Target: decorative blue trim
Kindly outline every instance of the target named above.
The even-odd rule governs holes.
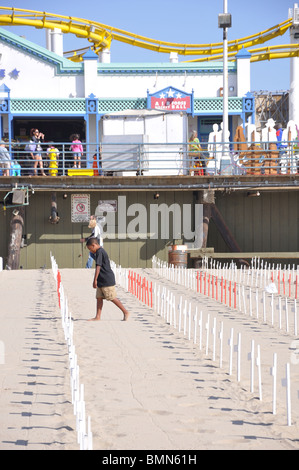
[[[4,99],[0,100],[0,112],[3,114],[8,114],[9,112],[9,100],[7,99]]]
[[[99,98],[91,94],[88,98],[48,99],[44,99],[24,98],[26,99],[14,98],[10,99],[10,92],[4,83],[0,88],[8,94],[7,98],[1,100],[2,109],[4,113],[8,113],[12,116],[83,116],[91,114],[98,116],[108,113],[123,111],[127,109],[134,110],[148,109],[150,106],[150,100],[151,96],[164,91],[157,92],[152,95],[147,91],[147,97],[141,98]],[[221,97],[201,98],[194,98],[194,92],[192,89],[192,104],[191,109],[187,111],[194,116],[200,116],[221,115],[223,110],[223,101]],[[254,115],[254,96],[250,93],[243,97],[229,97],[228,102],[228,111],[230,115],[238,115],[243,117],[246,115]],[[7,108],[6,99],[8,103],[8,112]],[[175,88],[171,87],[172,91]],[[164,90],[171,88],[169,87]]]
[[[249,92],[242,98],[242,109],[244,113],[253,113],[255,108],[255,100],[254,95]]]
[[[66,99],[44,98],[41,99],[27,98],[22,99],[18,98],[13,98],[11,101],[11,109],[14,114],[35,114],[37,115],[41,113],[50,115],[55,114],[81,114],[86,112],[86,102],[85,98],[70,98]]]
[[[87,99],[86,97],[86,114],[91,114],[93,115],[98,114],[98,100],[94,95],[90,95]]]
[[[247,119],[248,114],[249,115],[253,116],[253,124],[255,120],[255,98],[253,94],[249,92],[242,98],[242,119],[244,124],[244,126]]]
[[[2,92],[10,94],[10,89],[3,83],[0,87],[0,92]]]
[[[146,63],[140,64],[136,63],[130,64],[125,63],[109,64],[98,64],[98,74],[105,74],[109,75],[122,74],[129,74],[133,75],[140,74],[176,74],[174,75],[183,74],[223,74],[223,64],[218,62],[214,63],[174,63]],[[237,73],[236,62],[232,62],[228,64],[228,69],[229,73]]]
[[[251,54],[248,50],[243,47],[245,46],[242,46],[242,48],[235,56],[236,59],[251,58]]]
[[[0,92],[8,94],[7,95],[7,97],[1,100],[0,101],[1,106],[0,107],[0,112],[2,112],[2,114],[6,114],[8,119],[8,127],[9,147],[9,151],[11,154],[11,148],[12,126],[12,121],[13,117],[11,111],[11,104],[10,89],[3,83],[0,87]],[[0,131],[2,135],[3,129],[3,124],[2,115],[1,117],[1,127]]]
[[[51,118],[54,117],[60,118],[58,117],[68,118],[72,117],[72,118],[76,117],[77,118],[86,116],[86,112],[78,113],[60,113],[56,112],[50,113],[38,113],[28,112],[20,113],[16,112],[18,113],[12,113],[12,118],[37,117],[35,118],[42,117],[47,117]]]
[[[89,49],[83,56],[83,60],[95,60],[97,61],[98,60],[98,56],[90,47]]]

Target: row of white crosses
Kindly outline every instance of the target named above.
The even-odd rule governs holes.
[[[195,310],[192,314],[192,302],[185,301],[180,295],[179,302],[174,293],[163,284],[154,284],[154,295],[153,310],[164,319],[166,323],[183,333],[187,338],[195,344],[198,343],[200,351],[204,351],[206,356],[212,354],[212,360],[216,362],[216,356],[218,350],[218,363],[220,368],[223,368],[224,339],[224,322],[222,321],[217,326],[217,317],[211,318],[210,314],[207,314],[205,319],[202,311],[198,311],[198,307],[195,305]],[[255,376],[257,377],[259,399],[263,401],[262,371],[262,367],[260,345],[255,345],[255,341],[252,339],[250,351],[248,351],[248,359],[250,362],[250,392],[254,394]],[[237,341],[235,345],[234,328],[230,328],[229,336],[227,341],[228,347],[228,365],[229,375],[233,375],[234,353],[237,355],[236,364],[236,371],[237,381],[241,382],[241,358],[242,342],[241,333],[237,333]],[[286,387],[286,398],[287,424],[291,426],[291,390],[290,365],[288,362],[285,367],[285,376],[282,381],[282,385]],[[272,412],[275,416],[277,408],[277,354],[273,353],[273,364],[270,371],[272,379]],[[155,257],[153,259],[153,266],[160,276],[165,277],[169,280],[173,280],[174,276],[171,266],[170,276],[165,276],[168,272],[165,263]],[[192,272],[193,270],[182,269],[180,267],[177,271],[181,270]],[[189,284],[188,289],[192,288],[192,283],[189,278]],[[187,276],[180,275],[186,281]],[[203,344],[205,341],[205,348]]]
[[[298,329],[297,310],[297,269],[273,270],[269,264],[268,269],[260,268],[257,261],[253,259],[253,267],[248,269],[236,269],[236,265],[232,262],[223,266],[219,263],[215,266],[215,260],[208,269],[208,261],[204,260],[204,267],[198,270],[176,267],[158,259],[155,255],[152,259],[152,265],[158,275],[174,283],[208,296],[221,303],[238,310],[248,316],[259,319],[272,326],[277,325],[280,330],[284,330],[297,336]],[[288,279],[288,283],[281,283],[281,279]]]
[[[241,283],[248,286],[264,288],[275,281],[277,284],[277,289],[278,293],[285,291],[285,296],[296,298],[296,292],[295,287],[297,284],[299,276],[299,266],[291,265],[290,264],[282,266],[281,264],[276,264],[268,262],[256,256],[252,259],[249,267],[243,265],[238,269],[237,264],[233,261],[224,264],[211,258],[205,257],[203,258],[202,263],[203,269],[210,269],[212,275],[229,280]],[[157,259],[157,268],[166,263],[162,262]],[[290,291],[290,284],[291,286],[291,295],[289,295]]]
[[[74,324],[68,307],[68,303],[61,280],[61,274],[55,259],[51,253],[51,263],[53,275],[55,280],[59,306],[61,314],[61,319],[65,340],[67,345],[69,358],[70,380],[71,396],[74,414],[76,418],[77,444],[78,443],[81,450],[93,450],[93,441],[91,427],[91,419],[89,415],[86,420],[86,410],[84,395],[84,384],[80,384],[80,373],[73,337]]]
[[[273,292],[288,298],[297,300],[298,296],[299,266],[285,264],[283,268],[281,264],[274,265],[258,257],[252,258],[250,267],[246,267],[243,265],[238,269],[236,264],[232,261],[223,265],[221,263],[210,258],[210,260],[206,257],[203,261],[203,268],[208,270],[210,265],[211,274],[220,278],[221,277],[229,281],[233,281],[248,286],[264,289],[269,293]]]
[[[198,306],[192,309],[192,303],[181,296],[177,297],[172,290],[167,288],[162,282],[154,284],[153,293],[153,303],[152,310],[165,320],[168,325],[176,329],[195,345],[207,356],[212,356],[212,360],[218,363],[219,367],[223,369],[225,351],[224,322],[217,323],[217,318],[207,314],[205,318],[203,312],[198,310]],[[241,333],[237,333],[237,340],[235,345],[234,328],[230,328],[229,335],[227,339],[228,353],[228,374],[232,376],[236,368],[237,383],[241,383],[242,373],[241,368],[242,340]],[[257,379],[259,399],[263,401],[262,365],[260,345],[256,345],[252,339],[248,359],[250,363],[250,392],[255,393],[255,383]],[[291,392],[290,365],[289,362],[286,366],[286,374],[282,381],[282,385],[286,387],[286,403],[287,425],[291,426]],[[277,354],[274,353],[272,366],[270,372],[272,379],[272,412],[274,416],[277,412]],[[132,270],[124,269],[112,262],[113,269],[116,275],[116,283],[128,291],[130,272],[132,277]],[[181,270],[177,269],[177,278],[171,269],[170,280],[182,278],[188,287],[192,289],[192,281],[195,286],[194,277],[189,277],[185,274],[193,270]],[[154,257],[153,264],[164,278],[167,271],[166,266],[160,261],[161,266],[157,268],[160,260]],[[139,301],[141,296],[135,295]]]
[[[211,321],[210,314],[204,319],[202,311],[198,312],[197,306],[194,314],[192,318],[192,303],[185,300],[184,302],[181,295],[177,306],[175,295],[166,288],[159,285],[154,287],[154,311],[164,319],[166,323],[183,333],[187,338],[195,344],[199,343],[199,350],[204,352],[206,356],[212,355],[212,360],[216,363],[217,350],[219,355],[219,367],[223,368],[224,323],[222,320],[218,329],[216,316]],[[251,362],[250,371],[250,392],[254,394],[255,374],[255,366],[257,371],[259,399],[262,401],[263,397],[262,386],[262,369],[260,345],[257,345],[257,350],[255,356],[255,341],[251,340],[251,349],[248,354],[248,358]],[[236,345],[234,339],[234,328],[231,328],[227,343],[229,351],[228,367],[230,376],[233,375],[234,353],[237,353],[236,370],[237,382],[241,383],[241,333],[238,333]],[[276,405],[277,395],[277,353],[273,354],[273,366],[270,371],[273,378],[273,404],[272,406],[273,414],[276,414],[277,404]],[[290,373],[290,365],[286,364],[286,378],[283,379],[283,385],[287,385],[287,424],[291,425]]]

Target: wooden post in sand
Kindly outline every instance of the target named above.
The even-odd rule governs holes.
[[[8,249],[8,256],[6,268],[10,270],[15,270],[19,269],[20,259],[20,253],[22,238],[24,223],[24,215],[25,211],[24,207],[19,207],[18,210],[14,210],[12,216],[10,223],[10,237]]]

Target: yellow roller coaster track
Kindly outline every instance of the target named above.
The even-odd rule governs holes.
[[[80,18],[24,9],[10,8],[0,6],[0,25],[11,26],[31,26],[39,29],[46,28],[51,29],[58,28],[64,33],[74,34],[78,37],[87,39],[92,44],[92,48],[98,55],[103,49],[110,48],[112,39],[135,46],[162,53],[176,52],[183,56],[199,55],[204,57],[191,60],[186,62],[195,62],[222,59],[223,50],[222,43],[206,44],[184,44],[160,41],[131,33],[105,24]],[[228,51],[229,59],[233,60],[238,51],[243,47],[248,49],[251,54],[251,62],[299,56],[299,46],[290,44],[252,49],[251,48],[266,42],[284,34],[292,26],[292,18],[287,20],[259,33],[232,41],[228,41]],[[65,54],[70,60],[81,61],[83,55],[87,48],[65,52]]]

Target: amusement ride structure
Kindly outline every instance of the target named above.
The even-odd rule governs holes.
[[[31,26],[36,28],[59,29],[63,34],[70,33],[80,38],[87,39],[91,44],[93,51],[97,54],[110,47],[112,40],[119,41],[134,46],[161,53],[171,53],[175,52],[182,57],[195,56],[201,56],[189,61],[206,61],[223,59],[223,43],[205,44],[185,44],[161,41],[139,35],[117,28],[92,20],[32,10],[6,7],[0,7],[0,25],[7,26]],[[299,57],[299,43],[280,45],[256,47],[286,33],[295,24],[299,23],[298,9],[294,8],[294,12],[291,8],[288,19],[270,28],[252,35],[235,40],[228,41],[228,59],[233,60],[238,51],[244,47],[251,53],[251,62],[275,59]],[[74,61],[81,61],[84,54],[89,47],[65,52],[65,56]]]
[[[206,206],[205,220],[213,219],[230,250],[240,252],[225,221],[214,208],[216,190],[228,197],[221,200],[224,209],[232,207],[233,221],[238,209],[240,221],[246,212],[243,239],[246,253],[261,246],[259,239],[253,244],[247,238],[251,219],[254,227],[261,221],[257,236],[264,231],[267,247],[278,253],[282,246],[281,240],[286,241],[284,251],[291,249],[289,260],[297,253],[295,228],[289,243],[287,228],[292,225],[286,217],[289,212],[296,215],[299,165],[297,140],[299,121],[299,6],[295,3],[286,20],[261,32],[229,42],[225,36],[228,21],[218,21],[218,26],[223,28],[223,41],[211,44],[190,44],[160,41],[91,20],[40,11],[0,6],[0,26],[24,26],[45,30],[47,42],[46,49],[1,28],[0,39],[3,48],[1,68],[2,115],[0,121],[0,135],[7,135],[11,153],[22,163],[21,170],[27,184],[11,190],[11,178],[2,178],[3,206],[9,207],[17,202],[9,198],[20,188],[23,207],[27,201],[25,191],[32,191],[32,182],[37,192],[33,206],[27,209],[28,232],[33,234],[28,247],[28,267],[41,266],[44,249],[39,236],[43,232],[65,256],[65,245],[75,234],[72,224],[80,221],[69,218],[64,240],[54,236],[46,224],[43,209],[51,191],[51,225],[58,222],[58,202],[65,208],[79,210],[73,201],[67,203],[65,199],[75,191],[84,191],[84,208],[94,204],[99,191],[113,191],[131,195],[137,190],[148,209],[153,196],[157,199],[161,190],[166,201],[176,201],[183,210],[184,201],[189,201],[193,211],[199,200]],[[260,132],[254,122],[256,109],[266,107],[261,103],[256,104],[250,89],[250,63],[283,58],[290,59],[290,85],[287,99],[289,108],[282,120],[282,146],[278,148],[272,115],[259,120]],[[171,56],[168,64],[120,64],[110,64],[109,49],[114,41]],[[27,142],[32,136],[30,131],[37,126],[46,128],[48,144],[55,142],[57,175],[38,175],[36,153],[33,155]],[[69,136],[74,132],[83,133],[85,168],[76,168],[71,156]],[[269,234],[262,221],[267,220],[263,204],[259,204],[260,216],[256,215],[256,205],[247,202],[247,197],[260,195],[258,189],[265,193],[268,206],[274,208],[269,220]],[[63,52],[62,38],[67,33],[86,41],[87,47]],[[288,44],[266,46],[268,42],[289,32]],[[74,249],[64,262],[69,266],[70,260],[77,267],[80,254]],[[156,242],[142,256],[137,253],[136,264],[158,249]],[[115,258],[121,262],[120,252],[129,253],[128,249],[120,250],[115,243]],[[22,232],[17,246],[9,251],[20,254]],[[32,58],[35,73],[33,82],[28,57]],[[51,160],[49,147],[43,151],[45,161]],[[190,141],[186,137],[190,129],[197,129]],[[0,252],[6,256],[7,248],[1,240]],[[21,144],[17,151],[12,144],[12,137]],[[294,197],[293,210],[289,209],[290,197]],[[129,242],[133,252],[136,257],[136,244]],[[232,86],[223,86],[226,75]],[[202,147],[192,144],[201,137]],[[38,259],[32,250],[40,246]],[[184,200],[178,191],[185,191]],[[228,106],[225,113],[225,93]],[[242,195],[237,200],[235,191]],[[11,239],[16,239],[13,228]],[[267,240],[277,240],[273,245]],[[232,62],[227,68],[227,59]],[[31,176],[42,176],[35,180]],[[223,19],[227,12],[224,7]]]

